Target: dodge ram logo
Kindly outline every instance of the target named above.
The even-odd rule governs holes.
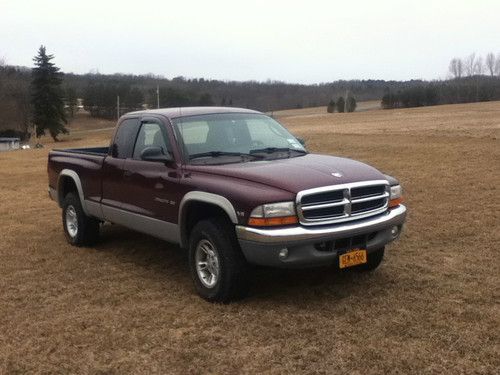
[[[343,177],[342,173],[337,172],[333,172],[332,174],[331,172],[331,175],[337,178],[339,178]]]

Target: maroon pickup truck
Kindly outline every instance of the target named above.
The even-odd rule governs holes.
[[[275,120],[259,112],[239,108],[194,107],[151,110],[128,113],[120,119],[109,147],[57,150],[50,151],[48,162],[49,195],[62,209],[62,223],[68,243],[77,246],[90,245],[96,241],[102,222],[110,222],[178,244],[189,251],[190,268],[196,289],[203,298],[216,302],[226,302],[244,295],[250,279],[250,265],[281,267],[305,267],[331,265],[342,268],[351,267],[358,270],[373,270],[382,262],[385,246],[400,235],[407,209],[402,204],[402,190],[397,180],[361,162],[338,157],[308,153],[300,140],[291,134]]]

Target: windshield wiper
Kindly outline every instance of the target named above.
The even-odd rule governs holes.
[[[297,152],[303,154],[307,154],[307,151],[300,149],[291,148],[285,147],[281,148],[277,147],[269,147],[265,148],[257,149],[250,150],[250,154],[255,155],[253,154],[264,153],[270,154],[278,152],[293,152],[291,151]]]
[[[220,151],[210,151],[208,152],[198,153],[194,154],[189,157],[190,160],[198,158],[207,157],[211,157],[230,156],[245,156],[255,158],[262,158],[262,156],[256,155],[249,153],[232,152]]]

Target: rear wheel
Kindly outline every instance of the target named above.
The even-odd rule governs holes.
[[[248,265],[241,252],[231,224],[221,218],[213,218],[208,220],[204,220],[197,223],[191,232],[189,246],[189,260],[191,275],[199,295],[208,301],[225,303],[242,297],[246,294],[248,287]]]
[[[367,254],[367,263],[358,266],[354,268],[359,271],[372,271],[376,269],[381,263],[383,261],[385,248],[383,247],[379,249],[378,249]]]
[[[97,219],[87,216],[83,210],[81,204],[79,197],[74,193],[68,193],[65,197],[63,202],[62,217],[63,226],[66,238],[69,243],[76,246],[91,245],[97,241],[99,234],[99,222]]]

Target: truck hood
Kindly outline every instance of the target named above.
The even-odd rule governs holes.
[[[303,156],[285,159],[258,161],[234,164],[214,165],[188,165],[188,170],[247,180],[282,189],[293,193],[312,188],[347,183],[371,180],[386,180],[384,174],[369,165],[350,159],[318,154],[308,154]]]

